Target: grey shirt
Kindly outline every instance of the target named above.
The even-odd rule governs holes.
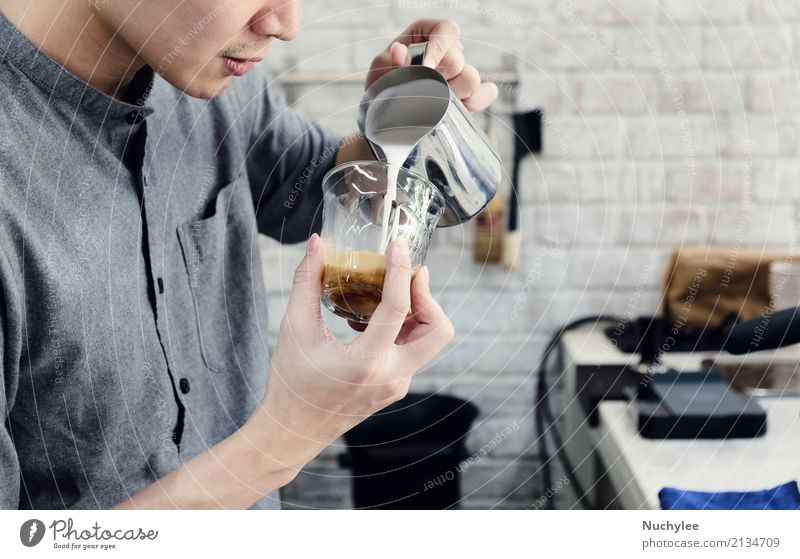
[[[290,112],[260,69],[235,80],[223,94],[212,100],[190,98],[145,67],[135,78],[128,101],[112,98],[71,74],[39,50],[0,13],[0,325],[0,418],[0,508],[106,508],[125,500],[197,454],[220,442],[244,423],[264,394],[269,355],[266,339],[266,299],[257,239],[259,232],[289,243],[302,241],[319,228],[320,178],[332,166],[340,137]],[[253,508],[280,508],[277,490],[265,496]]]

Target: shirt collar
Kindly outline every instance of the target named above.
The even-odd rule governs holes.
[[[49,94],[63,99],[82,109],[100,113],[112,118],[123,118],[137,112],[145,117],[155,111],[150,102],[151,92],[156,78],[152,69],[146,65],[135,76],[125,100],[114,98],[91,85],[71,73],[44,53],[24,35],[0,11],[0,63],[7,62],[11,64]]]

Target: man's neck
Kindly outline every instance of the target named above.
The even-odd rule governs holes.
[[[88,0],[0,0],[0,11],[33,43],[43,52],[70,72],[106,94],[119,98],[123,98],[133,77],[145,64],[129,46],[101,21]]]

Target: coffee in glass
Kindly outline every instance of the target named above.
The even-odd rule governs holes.
[[[408,244],[413,275],[423,265],[432,233],[444,210],[444,199],[436,188],[420,176],[406,169],[389,169],[389,164],[376,161],[355,161],[336,166],[323,179],[324,202],[322,236],[326,258],[323,282],[322,304],[339,316],[358,322],[367,323],[381,299],[386,267],[386,252],[391,242],[398,237],[404,238]],[[387,198],[387,178],[397,174],[396,190]]]

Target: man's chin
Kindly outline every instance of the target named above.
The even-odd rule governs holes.
[[[217,79],[211,79],[200,81],[195,81],[186,85],[185,87],[180,88],[183,92],[192,97],[203,99],[211,99],[220,95],[229,85],[232,79],[231,77]]]

